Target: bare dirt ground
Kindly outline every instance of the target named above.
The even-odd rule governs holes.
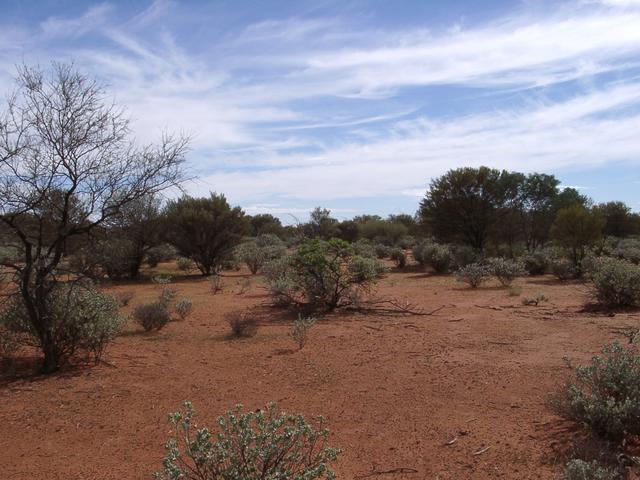
[[[143,334],[133,322],[106,354],[108,364],[69,370],[50,377],[32,376],[0,380],[0,459],[2,478],[38,480],[103,479],[144,479],[160,467],[168,431],[166,414],[177,409],[185,398],[194,403],[201,423],[213,426],[215,417],[239,402],[251,410],[276,400],[282,409],[311,416],[321,414],[328,418],[332,445],[344,449],[335,469],[340,479],[556,479],[564,462],[563,451],[576,433],[572,426],[555,417],[548,405],[549,395],[567,374],[563,355],[583,362],[599,350],[602,344],[620,337],[615,328],[638,324],[638,313],[603,314],[583,312],[589,289],[583,284],[561,284],[551,277],[533,277],[521,281],[523,296],[509,296],[507,290],[492,284],[474,291],[450,278],[411,271],[391,273],[379,284],[378,293],[409,300],[428,311],[444,305],[434,316],[335,314],[320,320],[304,350],[296,351],[289,335],[292,314],[260,305],[268,300],[257,276],[246,293],[238,295],[244,272],[225,274],[225,291],[213,296],[207,279],[176,279],[180,295],[193,298],[195,312],[185,321],[176,321],[157,334]],[[253,306],[262,321],[256,337],[240,340],[228,339],[229,328],[223,317],[226,312]],[[159,285],[115,285],[112,290],[135,290],[132,306],[156,297]],[[550,301],[538,307],[522,307],[522,297],[545,294]]]

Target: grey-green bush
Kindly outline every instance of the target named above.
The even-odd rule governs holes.
[[[395,247],[391,249],[390,255],[390,259],[394,261],[394,262],[398,268],[404,268],[406,265],[406,256],[402,248],[398,247]]]
[[[584,426],[598,436],[611,440],[620,442],[629,436],[640,434],[640,356],[632,346],[626,348],[615,342],[602,348],[602,355],[593,357],[589,365],[575,367],[574,373],[555,400],[554,404],[559,414]],[[567,364],[573,368],[568,359]]]
[[[601,257],[596,260],[590,268],[590,274],[594,289],[597,301],[604,306],[609,307],[617,307],[640,306],[640,266],[634,265],[623,260],[619,260],[612,258]]]
[[[82,352],[92,356],[96,363],[101,359],[107,346],[120,332],[126,320],[119,314],[119,305],[113,297],[94,289],[91,285],[69,284],[58,284],[48,297],[47,308],[55,353],[60,365],[64,365],[74,354]],[[0,314],[0,324],[9,330],[20,334],[21,341],[29,345],[40,346],[37,333],[29,320],[28,314],[21,297],[16,295],[11,297]]]
[[[524,254],[519,260],[523,263],[525,269],[529,275],[543,275],[546,273],[547,265],[547,258],[542,251],[535,251]]]
[[[623,480],[621,476],[618,473],[611,469],[600,466],[597,461],[588,462],[578,459],[572,459],[565,467],[562,480]]]
[[[284,244],[276,235],[270,234],[266,234],[242,243],[236,248],[235,254],[237,259],[246,264],[252,274],[258,273],[263,267],[267,263],[284,255],[286,249]]]
[[[187,298],[183,298],[175,303],[174,308],[175,312],[177,313],[181,320],[185,320],[191,313],[193,308],[193,303],[191,299]]]
[[[291,335],[294,340],[298,346],[299,351],[306,345],[310,331],[316,323],[316,318],[312,317],[302,317],[300,314],[294,322],[292,328]]]
[[[455,273],[457,280],[468,284],[470,287],[475,288],[479,287],[485,280],[491,276],[490,270],[487,266],[477,263],[473,263],[458,269]]]
[[[490,258],[487,262],[491,274],[495,276],[503,286],[509,286],[518,277],[527,275],[527,272],[523,263],[518,261],[504,258]]]
[[[549,266],[551,271],[559,280],[564,281],[574,278],[578,275],[578,273],[573,263],[568,259],[563,257],[561,258],[556,258],[549,260]]]
[[[217,419],[218,431],[214,433],[205,427],[199,427],[194,423],[195,412],[190,402],[185,402],[183,411],[173,413],[168,417],[174,432],[165,445],[166,453],[163,463],[163,470],[155,474],[156,480],[237,480],[241,479],[288,480],[299,480],[334,479],[335,475],[329,468],[341,452],[327,445],[329,432],[322,417],[317,418],[312,424],[301,415],[295,415],[279,412],[276,404],[270,404],[264,409],[244,413],[240,405]]]
[[[158,331],[170,322],[171,318],[166,304],[159,302],[138,305],[134,311],[133,315],[135,320],[146,332]]]

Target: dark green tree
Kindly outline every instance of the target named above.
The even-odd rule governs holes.
[[[212,193],[209,198],[196,198],[185,196],[168,204],[166,210],[167,232],[169,241],[176,247],[180,254],[193,260],[197,267],[203,275],[210,275],[220,270],[225,260],[231,257],[234,247],[239,244],[243,236],[249,233],[250,229],[249,221],[240,207],[231,208],[224,195]]]
[[[601,239],[603,227],[605,222],[601,215],[594,211],[578,205],[573,206],[559,210],[552,226],[551,233],[552,237],[561,245],[566,249],[577,272],[580,273],[582,261],[586,255],[588,248],[596,244],[597,241]]]

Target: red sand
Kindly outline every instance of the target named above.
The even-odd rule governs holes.
[[[564,461],[560,453],[572,436],[572,427],[554,416],[547,404],[549,396],[567,373],[561,357],[568,355],[580,361],[588,359],[604,343],[619,337],[614,328],[637,324],[637,314],[604,315],[581,312],[588,297],[588,287],[578,284],[562,285],[549,276],[522,280],[522,297],[543,293],[550,301],[539,307],[522,307],[521,299],[494,285],[471,291],[451,278],[414,273],[391,273],[379,284],[379,294],[406,299],[427,310],[446,306],[433,316],[334,314],[318,322],[305,349],[297,352],[289,335],[292,314],[274,308],[255,307],[263,322],[255,338],[231,341],[223,313],[268,302],[258,277],[252,278],[253,288],[239,296],[241,273],[226,275],[224,293],[211,295],[208,280],[191,278],[178,283],[179,295],[193,298],[194,312],[185,322],[175,321],[158,334],[142,334],[133,322],[106,354],[107,365],[75,368],[53,376],[0,381],[0,452],[3,478],[36,480],[103,479],[144,479],[160,467],[168,431],[166,414],[177,409],[185,398],[194,402],[201,423],[213,426],[215,417],[239,402],[253,409],[275,400],[284,410],[328,417],[332,445],[344,449],[335,469],[339,478],[420,479],[544,479],[558,477]],[[132,306],[150,299],[160,290],[157,285],[113,286],[112,290],[136,290]],[[365,477],[374,468],[384,471],[403,468],[417,471]],[[455,444],[444,445],[457,436]]]

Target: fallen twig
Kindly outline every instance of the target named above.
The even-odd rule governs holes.
[[[477,451],[473,453],[473,456],[477,456],[482,454],[489,450],[491,447],[492,446],[488,446],[484,448]]]
[[[445,441],[445,446],[449,446],[454,444],[457,441],[458,437],[453,437],[452,439],[446,442]]]
[[[418,471],[412,468],[401,467],[387,470],[377,470],[374,465],[371,472],[366,474],[361,475],[354,478],[359,479],[366,478],[378,475],[397,474],[405,474],[418,473]]]

